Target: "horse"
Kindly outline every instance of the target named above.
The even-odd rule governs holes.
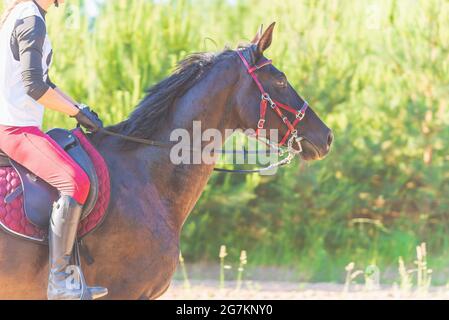
[[[105,159],[111,174],[111,199],[107,217],[100,228],[86,237],[84,241],[95,261],[91,266],[83,262],[83,269],[88,283],[102,285],[109,289],[108,299],[157,299],[167,290],[178,264],[182,227],[203,191],[214,168],[214,164],[174,164],[170,162],[170,149],[125,141],[101,131],[88,136]],[[226,129],[250,129],[260,125],[260,97],[259,84],[275,100],[293,106],[307,105],[287,81],[286,75],[268,62],[263,53],[272,43],[274,23],[264,32],[259,31],[252,42],[235,50],[226,49],[218,53],[195,53],[180,62],[174,73],[148,90],[147,94],[127,119],[106,129],[119,135],[170,143],[170,132],[180,128],[193,132],[193,121],[201,121],[203,129],[215,128],[224,134]],[[46,299],[46,292],[48,273],[48,248],[0,232],[0,299]],[[312,109],[308,107],[297,131],[301,138],[301,158],[307,161],[323,159],[329,152],[333,137],[332,132]],[[277,129],[285,135],[290,131],[286,124],[287,117],[279,118],[269,107],[264,121],[269,129]],[[241,57],[251,66],[261,67],[248,72],[243,63]]]

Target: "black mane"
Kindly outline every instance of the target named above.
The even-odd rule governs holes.
[[[219,59],[234,52],[230,50],[225,50],[219,53],[198,53],[192,54],[177,64],[175,71],[168,77],[148,90],[146,96],[126,120],[107,129],[121,134],[144,139],[151,139],[152,135],[160,129],[164,124],[176,99],[182,96],[200,80],[204,77],[210,69]]]

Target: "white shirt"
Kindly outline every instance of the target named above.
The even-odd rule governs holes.
[[[42,127],[44,111],[44,107],[27,94],[25,86],[22,77],[22,70],[20,60],[16,60],[12,51],[11,40],[18,21],[32,16],[36,16],[45,22],[44,18],[41,14],[37,5],[32,1],[27,1],[16,6],[11,12],[0,31],[0,125],[24,127],[25,126],[33,126]],[[51,64],[51,59],[52,47],[48,35],[46,35],[42,51],[42,60],[43,78],[44,82],[48,76],[48,70]]]

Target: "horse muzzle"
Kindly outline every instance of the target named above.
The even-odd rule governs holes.
[[[305,137],[302,138],[300,142],[300,147],[302,151],[298,154],[302,159],[306,161],[323,160],[330,152],[334,137],[331,130],[328,135],[326,143],[322,144],[317,144],[313,142]],[[294,148],[298,148],[295,145]]]

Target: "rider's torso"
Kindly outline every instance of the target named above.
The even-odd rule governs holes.
[[[17,44],[17,28],[23,28],[23,23],[32,17],[43,21],[38,21],[40,24],[45,23],[45,13],[32,1],[28,1],[17,5],[12,11],[0,30],[0,125],[15,126],[34,126],[41,127],[45,108],[29,95],[27,93],[22,75],[23,71],[21,67],[20,54],[19,50],[27,50]],[[37,62],[42,63],[43,81],[47,81],[49,68],[51,64],[52,56],[52,48],[51,43],[44,27],[45,40],[43,39],[42,56],[42,60]]]

